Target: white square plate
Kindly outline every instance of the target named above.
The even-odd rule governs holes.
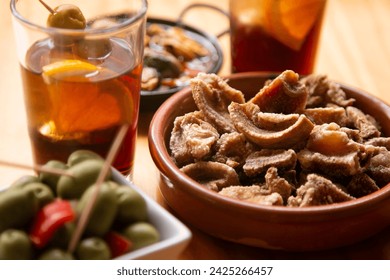
[[[176,259],[178,256],[185,248],[188,244],[192,236],[190,230],[175,217],[147,195],[135,185],[127,180],[117,171],[113,169],[113,179],[120,184],[131,187],[141,194],[146,201],[150,221],[157,229],[160,234],[160,241],[156,243],[123,255],[114,259],[122,260],[133,259],[150,259],[148,260]]]
[[[156,228],[160,234],[160,241],[145,247],[133,251],[118,257],[114,260],[128,260],[132,259],[153,260],[176,259],[181,252],[183,251],[190,241],[192,235],[189,229],[175,217],[155,201],[148,196],[140,189],[135,185],[129,181],[115,169],[112,169],[113,173],[113,180],[122,185],[126,185],[136,190],[146,201],[149,220]],[[4,190],[8,187],[0,186],[0,191]]]

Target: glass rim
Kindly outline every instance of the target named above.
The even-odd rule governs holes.
[[[145,16],[147,12],[148,4],[148,0],[139,0],[143,3],[139,10],[131,17],[127,19],[122,22],[106,28],[92,29],[70,29],[50,27],[40,25],[32,22],[27,19],[20,14],[16,7],[16,3],[20,0],[10,0],[10,7],[13,17],[23,24],[37,30],[50,34],[54,33],[59,34],[73,34],[71,35],[86,34],[96,35],[115,32],[121,29],[129,26],[136,22]]]

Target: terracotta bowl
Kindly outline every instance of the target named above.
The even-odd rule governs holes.
[[[155,114],[150,126],[149,137],[149,146],[152,157],[160,172],[160,189],[163,196],[176,215],[186,222],[213,236],[238,243],[270,249],[277,249],[293,251],[310,251],[334,248],[355,243],[364,239],[382,230],[390,224],[390,184],[371,194],[355,200],[331,205],[300,208],[289,208],[281,206],[265,206],[243,202],[222,196],[207,189],[180,171],[170,157],[169,140],[175,118],[196,109],[190,89],[186,88],[169,98],[159,109]],[[348,86],[342,85],[348,96],[356,99],[355,105],[376,118],[382,126],[384,134],[390,136],[390,107],[375,97],[359,89]],[[244,73],[228,76],[229,83],[232,87],[242,90],[247,98],[256,93],[263,85],[264,81],[273,76],[265,73]]]

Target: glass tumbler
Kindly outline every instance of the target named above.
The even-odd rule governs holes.
[[[31,142],[33,157],[37,164],[43,164],[50,160],[66,161],[71,152],[82,149],[91,150],[105,157],[120,127],[126,124],[129,128],[113,164],[122,173],[131,176],[133,165],[136,141],[140,98],[140,87],[143,55],[147,5],[147,0],[101,0],[87,1],[67,0],[65,6],[63,0],[45,0],[45,5],[37,0],[11,0],[11,9],[24,92],[24,97],[29,134]]]
[[[326,0],[234,0],[230,0],[229,5],[230,19],[232,72],[260,71],[279,72],[289,69],[303,75],[309,74],[313,72],[326,2]]]

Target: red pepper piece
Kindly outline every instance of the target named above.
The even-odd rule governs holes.
[[[105,235],[104,239],[107,243],[110,249],[112,257],[113,258],[120,256],[128,252],[132,249],[133,245],[133,243],[129,240],[120,234],[114,231],[110,231]]]
[[[70,202],[66,200],[57,199],[43,207],[37,214],[34,221],[29,235],[32,242],[37,248],[42,248],[50,241],[57,229],[64,225],[64,224],[73,220],[76,216],[73,210]]]

